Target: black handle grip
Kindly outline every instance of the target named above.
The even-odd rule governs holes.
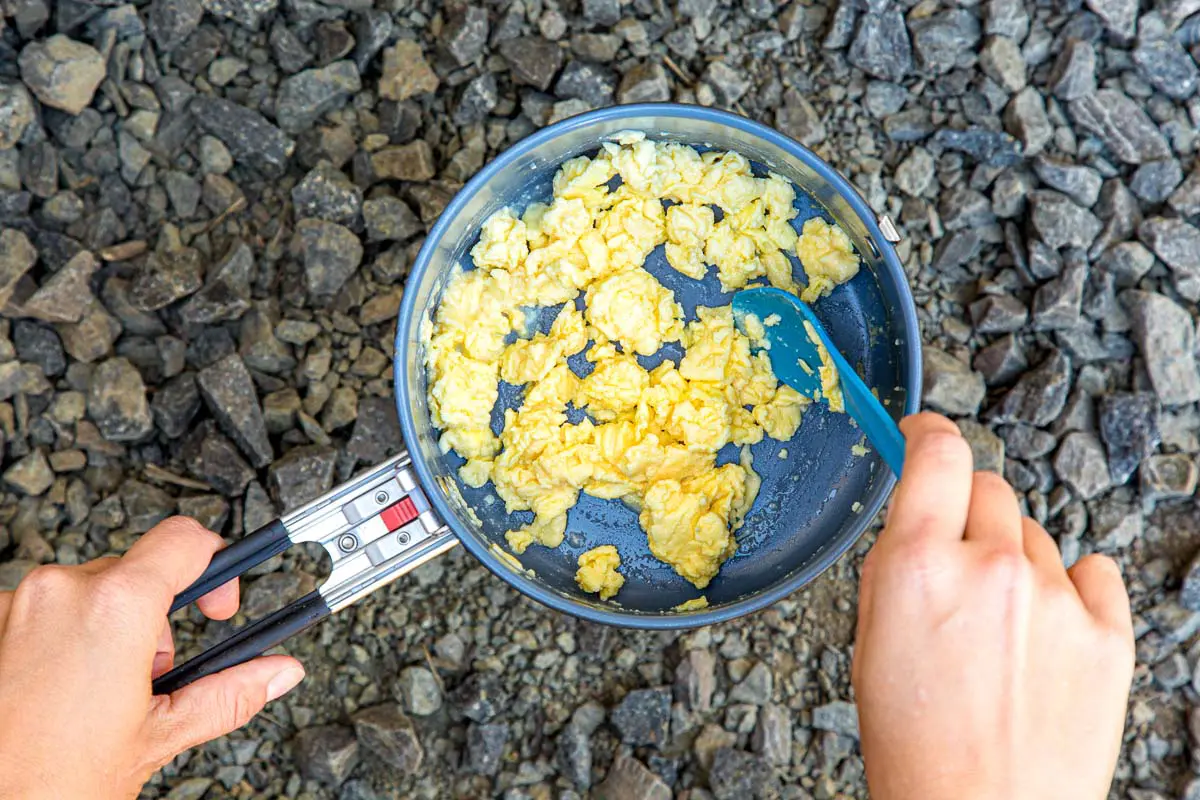
[[[240,629],[229,638],[215,645],[194,658],[175,668],[153,681],[153,694],[158,695],[169,694],[199,679],[252,659],[312,626],[332,613],[319,591],[314,591],[266,617]]]
[[[170,614],[190,604],[209,592],[221,586],[255,566],[284,551],[291,545],[287,530],[280,520],[276,519],[225,548],[215,553],[204,573],[192,584],[175,597],[170,610]]]

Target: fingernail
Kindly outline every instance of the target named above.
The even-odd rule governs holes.
[[[267,685],[267,701],[271,702],[281,697],[299,684],[305,676],[304,668],[297,666],[290,666],[275,675]]]

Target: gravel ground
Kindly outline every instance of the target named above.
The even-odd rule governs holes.
[[[3,439],[0,590],[41,562],[73,563],[121,550],[168,513],[191,514],[233,538],[385,456],[397,438],[390,396],[390,340],[406,272],[426,230],[458,187],[498,151],[546,123],[614,102],[674,100],[733,108],[803,141],[852,178],[872,205],[896,219],[926,341],[925,403],[958,419],[981,467],[1004,473],[1071,560],[1098,550],[1121,562],[1137,611],[1138,667],[1113,798],[1200,798],[1191,741],[1199,740],[1200,644],[1200,516],[1196,509],[1200,385],[1194,329],[1200,286],[1200,166],[1195,153],[1200,114],[1200,3],[1195,0],[960,0],[814,0],[531,0],[448,6],[422,0],[0,0],[0,431]],[[750,619],[680,635],[617,632],[552,613],[523,599],[459,551],[288,644],[310,670],[306,683],[241,732],[181,756],[146,787],[145,797],[466,798],[865,798],[849,672],[858,568],[871,537],[809,589]],[[315,553],[295,552],[265,564],[248,583],[239,624],[313,588],[322,572]],[[177,629],[185,653],[226,634],[229,624],[202,624],[193,609]]]

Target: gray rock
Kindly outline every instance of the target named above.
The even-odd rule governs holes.
[[[467,727],[465,768],[475,774],[493,776],[499,771],[510,734],[509,724],[502,723],[472,723]]]
[[[200,392],[207,406],[224,431],[247,456],[252,465],[260,468],[270,463],[274,457],[253,380],[242,359],[232,353],[198,372],[197,381]]]
[[[671,99],[671,89],[666,72],[658,61],[646,61],[636,65],[625,73],[618,88],[616,97],[618,104],[630,104],[650,102],[665,102]]]
[[[434,674],[424,667],[410,666],[401,671],[393,688],[393,693],[407,712],[419,716],[430,716],[442,707],[443,701],[441,688]]]
[[[1145,361],[1151,384],[1163,405],[1172,406],[1200,401],[1200,373],[1197,369],[1195,354],[1195,333],[1192,319],[1189,312],[1164,295],[1128,290],[1120,298],[1133,316],[1133,337]]]
[[[622,742],[632,747],[651,746],[661,749],[666,743],[669,733],[671,701],[671,691],[667,688],[654,688],[630,691],[611,714],[611,721],[618,731]]]
[[[977,231],[970,228],[954,230],[939,241],[934,251],[931,265],[932,269],[938,272],[947,272],[968,262],[978,254],[980,245],[980,237]]]
[[[1137,164],[1171,157],[1170,147],[1159,129],[1138,103],[1121,91],[1110,89],[1103,89],[1070,102],[1069,111],[1076,124],[1097,136],[1116,158],[1126,163]]]
[[[141,376],[129,361],[123,358],[112,358],[98,365],[92,372],[89,384],[88,415],[96,424],[102,436],[113,442],[126,442],[141,441],[153,431],[153,421],[146,396],[146,389]]]
[[[681,660],[676,669],[675,678],[676,696],[693,712],[704,713],[711,709],[713,694],[716,688],[715,659],[708,650],[690,649]]]
[[[897,187],[906,194],[916,197],[924,195],[935,183],[935,164],[933,156],[924,147],[916,146],[911,149],[907,157],[899,164],[894,173],[893,178]]]
[[[1092,511],[1090,525],[1092,537],[1099,552],[1106,553],[1119,553],[1140,539],[1144,525],[1142,525],[1141,510],[1112,499],[1106,499],[1097,504]]]
[[[820,115],[806,98],[794,90],[789,89],[784,95],[784,104],[776,110],[775,125],[780,131],[807,146],[814,146],[826,138],[826,129]]]
[[[1015,95],[1006,108],[1004,116],[1005,129],[1021,141],[1025,156],[1032,156],[1040,153],[1053,137],[1054,129],[1050,122],[1043,97],[1035,88],[1028,86]]]
[[[279,0],[202,0],[206,11],[216,16],[231,19],[252,30],[258,28],[262,19],[276,8]]]
[[[111,353],[113,344],[121,332],[121,325],[104,308],[98,301],[93,301],[87,307],[81,320],[76,324],[63,323],[56,326],[66,351],[72,358],[85,363],[91,363]]]
[[[508,704],[510,698],[507,692],[494,674],[474,672],[468,675],[447,697],[454,712],[470,720],[478,722],[487,722]]]
[[[621,800],[672,800],[671,788],[633,756],[619,753],[613,763],[603,783],[596,788],[596,796],[600,798],[621,798]]]
[[[592,766],[593,761],[590,738],[605,718],[605,709],[596,701],[590,701],[580,706],[573,712],[570,720],[560,732],[556,740],[556,762],[562,774],[582,791],[590,787]]]
[[[824,39],[822,41],[822,48],[829,50],[838,50],[846,47],[851,43],[859,15],[858,4],[850,0],[846,0],[837,4],[833,15],[827,27]]]
[[[88,251],[81,251],[65,265],[50,276],[22,306],[23,314],[47,322],[77,323],[81,320],[87,307],[93,300],[90,285],[90,280],[98,265],[93,255]]]
[[[208,530],[219,532],[223,530],[228,519],[230,509],[229,504],[224,498],[217,495],[201,495],[180,498],[178,502],[178,511],[180,515],[195,519]],[[277,605],[278,597],[272,595],[269,610],[274,610]],[[277,573],[294,577],[299,577],[294,573]],[[263,580],[255,580],[254,587],[258,586]],[[258,614],[253,614],[251,618],[257,618]],[[292,595],[290,599],[294,599],[297,595]]]
[[[866,93],[863,100],[864,106],[873,117],[884,119],[900,111],[909,97],[907,91],[902,85],[886,81],[873,80],[868,83]]]
[[[290,77],[281,82],[276,102],[276,120],[283,131],[290,133],[299,133],[310,128],[327,112],[341,108],[351,96],[362,88],[358,70],[353,61],[344,60],[335,62],[324,67],[305,70]]]
[[[90,104],[97,89],[106,76],[107,70],[104,57],[93,47],[60,34],[32,42],[22,50],[18,61],[22,80],[27,88],[45,105],[77,116]]]
[[[724,746],[716,751],[709,774],[709,784],[715,800],[743,800],[747,798],[759,798],[776,797],[780,791],[778,781],[770,764],[762,757],[743,751]]]
[[[312,169],[292,190],[291,194],[297,217],[313,217],[336,223],[351,223],[358,215],[363,202],[362,191],[349,180],[341,171],[326,163],[322,163]]]
[[[240,318],[250,307],[250,281],[254,266],[254,258],[249,246],[243,241],[237,240],[217,263],[209,268],[207,284],[182,303],[179,309],[179,318],[188,325],[197,327]]]
[[[607,67],[583,61],[571,61],[566,65],[554,86],[554,94],[562,98],[577,98],[596,108],[611,104],[618,84],[618,75]]]
[[[0,80],[0,151],[12,148],[22,140],[26,131],[35,118],[35,109],[28,91],[20,83]]]
[[[1054,421],[1061,414],[1066,402],[1070,386],[1071,369],[1068,356],[1055,349],[1037,368],[1024,374],[1013,388],[1009,390],[989,416],[997,422],[1023,422],[1042,428]]]
[[[1150,625],[1163,636],[1166,642],[1172,644],[1178,644],[1189,640],[1200,628],[1200,613],[1185,608],[1172,601],[1168,600],[1143,611],[1143,616]]]
[[[151,253],[133,280],[130,286],[130,298],[135,308],[144,311],[157,311],[197,291],[203,284],[200,252],[190,247],[157,253]]]
[[[1200,472],[1194,459],[1185,454],[1152,455],[1142,462],[1139,472],[1141,490],[1143,499],[1152,501],[1190,497],[1195,493]]]
[[[1092,244],[1102,227],[1102,223],[1094,214],[1078,205],[1065,195],[1047,190],[1033,192],[1030,198],[1032,209],[1030,220],[1033,228],[1046,245],[1055,249],[1070,247],[1085,249]]]
[[[54,377],[63,373],[67,367],[66,355],[60,339],[53,329],[25,320],[17,320],[13,327],[12,338],[17,357],[20,361],[36,364],[46,377]],[[21,378],[22,385],[29,383],[26,379]]]
[[[180,452],[190,472],[227,497],[241,496],[248,484],[255,478],[255,472],[243,458],[234,443],[219,432],[211,420],[206,420],[189,434]]]
[[[38,253],[24,232],[11,228],[0,228],[0,306],[4,305],[11,298],[18,283],[38,260]]]
[[[711,61],[701,78],[712,88],[719,103],[727,107],[737,103],[749,88],[750,83],[744,74],[723,61]]]
[[[1076,430],[1065,437],[1053,461],[1055,474],[1080,497],[1085,500],[1095,497],[1109,489],[1112,485],[1109,468],[1101,441],[1093,434]]]
[[[1011,295],[988,295],[971,304],[970,311],[976,332],[988,334],[1015,332],[1023,327],[1028,316],[1028,311],[1023,303]]]
[[[974,467],[975,471],[988,471],[1003,475],[1004,466],[1005,448],[1004,441],[987,427],[971,419],[958,419],[957,424],[964,438],[970,446],[972,451]]]
[[[528,85],[542,91],[548,90],[562,65],[563,51],[559,46],[539,36],[526,36],[505,41],[500,46],[500,53],[508,63],[513,79],[518,83]]]
[[[1200,81],[1200,70],[1192,57],[1174,38],[1164,36],[1141,39],[1132,54],[1141,76],[1157,90],[1176,100],[1186,100],[1194,94]]]
[[[1175,652],[1166,660],[1155,666],[1153,673],[1156,682],[1164,689],[1168,691],[1174,691],[1191,682],[1192,671],[1187,659],[1182,653]]]
[[[1178,602],[1184,609],[1195,612],[1200,612],[1200,552],[1192,558],[1187,568],[1180,587]]]
[[[469,81],[464,87],[453,115],[455,124],[464,126],[484,120],[499,103],[499,92],[495,77],[492,73],[483,73]]]
[[[954,231],[984,227],[996,222],[987,197],[975,190],[963,187],[955,187],[942,193],[938,207],[939,214],[947,231]]]
[[[991,35],[1004,35],[1017,42],[1022,42],[1028,33],[1030,24],[1029,15],[1021,0],[987,0],[985,7],[985,18],[984,33]]]
[[[1144,163],[1135,171],[1129,183],[1129,188],[1135,195],[1148,203],[1155,204],[1165,201],[1182,181],[1182,170],[1177,159],[1167,159]]]
[[[948,129],[939,130],[933,140],[947,149],[964,152],[981,162],[990,166],[998,167],[1011,166],[1022,161],[1021,148],[1013,137],[1001,131],[994,131],[978,127],[973,127],[963,131]]]
[[[1078,204],[1086,208],[1090,208],[1095,205],[1099,197],[1103,181],[1096,169],[1042,156],[1034,160],[1034,170],[1043,183],[1065,194]]]
[[[303,258],[307,290],[315,297],[326,297],[337,292],[357,269],[361,262],[363,254],[362,244],[354,233],[339,224],[315,219],[304,219],[296,224],[291,248]]]
[[[847,55],[848,60],[852,65],[877,78],[898,82],[912,69],[912,47],[903,15],[897,8],[877,13],[862,14],[858,29]]]
[[[283,508],[285,513],[295,509],[326,492],[332,487],[336,452],[328,447],[320,445],[304,445],[290,450],[268,468],[268,481],[271,493],[276,502]]]
[[[359,748],[353,732],[347,727],[340,725],[329,725],[301,730],[293,741],[293,750],[300,773],[307,779],[331,786],[339,786],[347,779],[359,761]]]
[[[151,412],[160,431],[169,438],[178,438],[186,432],[191,421],[200,408],[201,401],[193,373],[185,372],[158,388],[151,402]]]
[[[278,65],[285,73],[294,74],[306,68],[311,64],[314,58],[313,54],[294,32],[288,27],[286,23],[281,20],[274,24],[269,36],[269,41],[273,54]]]
[[[173,514],[176,508],[176,502],[174,498],[158,487],[139,481],[130,479],[123,483],[120,490],[121,503],[125,513],[126,526],[134,533],[145,533],[160,522]]]
[[[460,66],[467,66],[477,59],[486,45],[489,29],[488,15],[486,10],[477,6],[467,6],[451,16],[442,30],[441,44]]]
[[[949,414],[969,415],[977,412],[986,392],[983,377],[957,358],[932,347],[926,347],[923,351],[923,401],[932,407]]]
[[[935,76],[947,73],[960,63],[980,40],[980,27],[976,15],[965,9],[954,8],[911,22],[909,26],[912,38],[912,48],[923,73]]]
[[[221,98],[212,98],[198,95],[190,102],[188,109],[197,126],[202,130],[214,136],[225,145],[236,160],[261,171],[268,176],[278,176],[284,172],[295,145],[282,131],[257,112]]]
[[[404,145],[385,147],[375,152],[371,158],[371,166],[376,178],[383,180],[427,181],[437,173],[432,150],[425,140],[417,140]]]
[[[1190,217],[1200,214],[1200,169],[1194,169],[1191,173],[1168,198],[1168,205],[1183,217]]]
[[[1158,256],[1172,271],[1177,289],[1186,299],[1196,300],[1200,291],[1200,230],[1182,220],[1173,218],[1153,217],[1143,221],[1137,228],[1138,238]]]
[[[987,40],[979,54],[979,65],[983,72],[1008,92],[1013,93],[1020,91],[1027,84],[1026,65],[1019,47],[1012,39],[1002,35],[993,35]]]
[[[760,709],[756,726],[751,741],[751,748],[769,763],[776,766],[785,766],[790,763],[792,755],[792,723],[789,711],[785,706],[769,704]]]
[[[729,694],[729,701],[735,703],[744,703],[761,706],[771,703],[773,692],[773,675],[769,666],[763,662],[758,662],[750,670],[742,680],[732,688]]]
[[[1088,274],[1088,265],[1085,254],[1080,250],[1069,250],[1064,261],[1064,268],[1060,276],[1045,283],[1035,293],[1032,311],[1032,322],[1035,330],[1061,330],[1074,328],[1080,322],[1083,293]]]
[[[14,591],[27,574],[38,567],[38,562],[24,559],[15,559],[0,562],[0,591]]]
[[[153,0],[148,11],[146,23],[148,32],[160,52],[169,53],[182,44],[198,25],[205,10],[200,0]]]
[[[35,449],[27,455],[9,466],[3,473],[3,479],[6,484],[17,491],[27,496],[38,496],[46,492],[54,482],[54,473],[41,449]]]
[[[419,771],[424,757],[424,750],[419,736],[411,720],[394,704],[383,704],[361,710],[354,715],[352,719],[356,736],[360,745],[378,758],[391,769],[398,771],[400,775],[413,775]]]
[[[1099,423],[1100,433],[1106,447],[1112,481],[1114,485],[1121,485],[1128,481],[1143,460],[1154,453],[1161,439],[1158,423],[1159,406],[1156,396],[1148,392],[1116,393],[1101,398]]]
[[[366,9],[356,17],[354,28],[354,42],[353,59],[360,75],[368,69],[377,54],[392,37],[394,29],[394,23],[390,13],[377,9]]]
[[[1086,5],[1103,21],[1106,28],[1118,37],[1124,39],[1132,38],[1135,33],[1138,15],[1138,4],[1136,0],[1087,0]]]
[[[831,731],[855,739],[859,738],[858,715],[856,705],[849,702],[838,700],[813,708],[813,727],[819,730]]]

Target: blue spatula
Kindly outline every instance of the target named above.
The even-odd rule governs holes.
[[[753,315],[761,322],[777,315],[778,323],[763,328],[770,346],[767,352],[777,379],[808,397],[814,397],[821,387],[820,370],[822,363],[820,355],[805,326],[806,320],[820,338],[837,370],[846,409],[893,472],[899,477],[903,464],[905,442],[897,424],[853,368],[834,346],[812,309],[792,294],[776,288],[763,287],[744,290],[734,295],[732,306],[740,328],[746,315]]]

